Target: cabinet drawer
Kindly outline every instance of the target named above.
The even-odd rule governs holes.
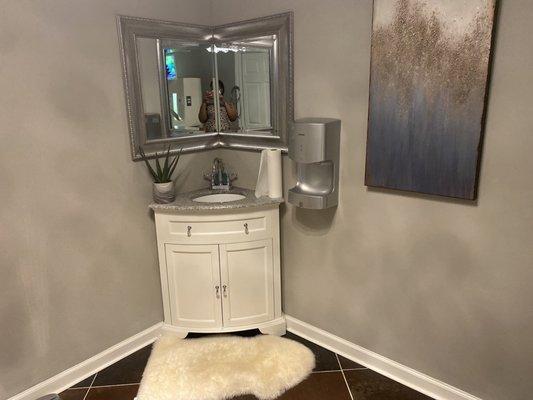
[[[179,215],[156,215],[158,227],[158,237],[166,242],[189,243],[218,243],[237,240],[249,240],[268,237],[271,235],[271,221],[269,213],[255,214],[257,215],[235,216],[224,216],[224,219],[215,219],[211,216],[195,216],[195,217]]]

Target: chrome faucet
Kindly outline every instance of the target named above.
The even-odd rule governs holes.
[[[212,190],[228,190],[232,188],[232,183],[237,177],[237,173],[228,173],[225,169],[223,161],[219,158],[215,158],[213,161],[212,168],[210,173],[204,174],[204,179],[210,181]]]

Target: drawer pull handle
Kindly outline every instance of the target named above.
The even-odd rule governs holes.
[[[249,232],[248,223],[244,223],[245,234],[249,234]]]
[[[191,237],[191,232],[192,228],[191,226],[187,226],[187,236],[190,237]]]
[[[219,299],[220,297],[220,286],[218,285],[215,286],[216,294],[216,298]]]
[[[227,285],[224,285],[222,286],[223,290],[223,295],[226,299],[227,297]]]

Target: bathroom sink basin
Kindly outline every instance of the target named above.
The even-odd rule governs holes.
[[[230,202],[245,199],[243,198],[247,197],[241,194],[231,193],[220,193],[216,194],[212,194],[200,196],[192,199],[194,202],[209,203],[219,203]]]

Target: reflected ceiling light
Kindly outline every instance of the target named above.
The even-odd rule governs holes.
[[[246,51],[246,47],[242,46],[238,46],[234,45],[218,47],[219,46],[214,45],[214,46],[205,49],[209,52],[213,52],[217,53],[222,52],[222,53],[235,52],[240,52],[238,51],[244,52]]]

